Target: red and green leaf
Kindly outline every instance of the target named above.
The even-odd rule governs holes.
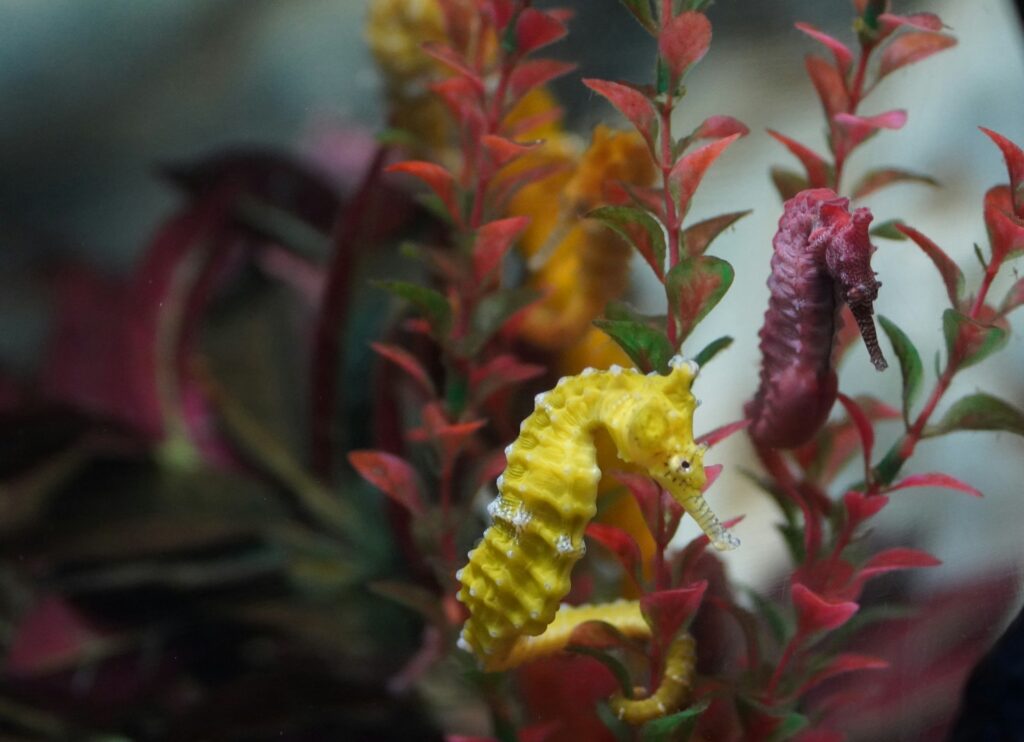
[[[408,462],[397,456],[381,451],[351,451],[348,456],[349,461],[353,467],[364,479],[415,515],[422,515],[425,511],[422,495],[422,488],[417,473]]]
[[[589,212],[586,216],[600,221],[619,234],[640,253],[659,279],[664,281],[664,268],[666,256],[666,248],[663,227],[651,214],[638,207],[624,206],[604,206]]]
[[[937,487],[957,490],[979,498],[983,496],[980,490],[948,474],[936,472],[910,475],[889,487],[884,491],[888,492],[917,487]]]
[[[909,426],[911,411],[913,405],[920,394],[923,377],[923,365],[918,351],[908,336],[894,323],[886,317],[879,315],[879,322],[890,341],[899,362],[903,382],[902,399],[903,403],[902,407],[904,423]]]
[[[679,214],[685,214],[688,209],[690,201],[709,167],[724,151],[728,147],[741,136],[740,132],[711,142],[687,154],[675,163],[669,174],[669,187],[676,202]]]
[[[883,50],[878,73],[879,80],[903,67],[916,63],[932,55],[955,45],[957,39],[944,34],[927,31],[911,31],[895,37]]]
[[[477,231],[473,247],[474,274],[477,281],[482,281],[499,267],[504,256],[529,224],[529,217],[517,216],[493,221],[483,225]]]
[[[680,344],[692,331],[699,321],[713,309],[725,294],[732,283],[734,276],[733,268],[728,262],[712,256],[682,259],[667,275],[665,283],[671,320],[676,324],[676,338]]]
[[[937,187],[941,184],[932,177],[927,175],[894,168],[880,168],[869,171],[861,178],[852,190],[853,198],[858,199],[866,196],[888,186],[901,183],[918,183]]]
[[[677,15],[664,24],[658,35],[658,45],[661,56],[668,68],[674,81],[673,86],[684,76],[687,70],[707,53],[710,45],[712,33],[711,25],[707,18],[701,13],[689,11]]]
[[[657,159],[657,151],[656,141],[658,129],[658,120],[656,112],[647,96],[628,85],[600,79],[586,78],[581,81],[590,89],[606,98],[637,130],[645,140],[652,155]]]
[[[684,253],[692,257],[703,255],[713,241],[723,232],[742,218],[751,213],[751,210],[744,210],[720,215],[701,221],[686,228],[682,233],[682,243]]]
[[[926,429],[925,438],[959,430],[988,431],[1005,431],[1024,436],[1024,412],[996,397],[983,393],[977,393],[964,397],[953,404],[939,423]]]
[[[832,168],[822,157],[806,146],[769,128],[768,133],[787,148],[803,165],[807,175],[807,187],[818,188],[827,187],[831,184],[832,176]]]
[[[946,288],[952,306],[957,307],[962,297],[965,281],[962,271],[946,252],[929,238],[916,230],[904,224],[898,223],[894,225],[895,229],[912,240],[919,247],[938,269]]]
[[[844,77],[850,68],[853,61],[853,55],[850,49],[843,43],[808,23],[799,22],[794,25],[800,31],[827,47],[833,53],[838,71]]]

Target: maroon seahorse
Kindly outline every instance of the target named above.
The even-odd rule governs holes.
[[[875,368],[882,371],[887,365],[878,343],[872,315],[879,285],[869,263],[873,250],[867,228],[873,217],[866,207],[850,212],[848,201],[827,188],[802,191],[786,203],[773,243],[774,251],[768,283],[771,295],[759,339],[763,358],[758,392],[745,408],[754,442],[761,448],[791,448],[807,442],[825,422],[838,394],[833,355],[836,334],[842,322],[838,315],[843,302],[851,308]]]

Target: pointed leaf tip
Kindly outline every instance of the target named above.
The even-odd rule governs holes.
[[[830,600],[816,593],[801,583],[793,583],[791,590],[791,595],[798,619],[798,634],[804,635],[836,629],[846,623],[859,609],[859,605],[855,602]]]
[[[415,515],[423,515],[424,508],[418,475],[409,463],[400,457],[381,451],[364,450],[350,452],[348,458],[351,465],[363,478]]]
[[[689,11],[676,16],[663,25],[658,37],[659,50],[675,81],[679,80],[691,66],[703,58],[709,49],[712,33],[711,24],[702,13]]]

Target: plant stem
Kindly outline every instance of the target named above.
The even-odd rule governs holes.
[[[911,456],[938,404],[949,387],[954,376],[958,372],[962,354],[961,342],[958,341],[951,353],[947,363],[920,413],[906,433],[893,448],[896,452],[897,461],[891,472],[883,472],[886,476],[884,481],[876,482],[871,491],[877,491],[880,485],[890,484],[905,461]],[[968,314],[970,319],[978,320],[985,305],[985,300],[1000,266],[993,262],[987,266],[977,295]]]
[[[849,113],[854,116],[864,95],[864,85],[868,62],[873,46],[862,46],[859,56],[853,82],[849,92]],[[834,182],[835,192],[840,193],[842,175],[848,153],[844,150],[835,151]],[[835,122],[830,120],[829,125],[833,141],[840,141],[837,135]]]
[[[799,634],[792,638],[787,644],[773,673],[766,688],[766,695],[769,699],[773,696],[787,666],[790,662],[798,647]]]

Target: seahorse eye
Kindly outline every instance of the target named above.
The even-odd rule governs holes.
[[[691,467],[691,463],[687,460],[683,460],[680,465],[680,468],[684,471],[688,471]]]

